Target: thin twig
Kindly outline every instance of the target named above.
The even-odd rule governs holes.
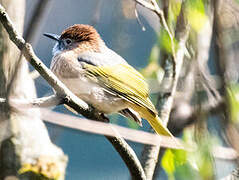
[[[27,100],[25,99],[15,99],[11,98],[7,100],[9,101],[7,102],[5,98],[0,98],[0,103],[9,103],[12,107],[21,108],[21,109],[28,108],[45,108],[54,107],[56,106],[64,103],[64,99],[63,98],[58,96],[55,94],[47,97],[45,97],[39,98]]]
[[[113,124],[103,122],[88,120],[90,119],[82,118],[78,117],[61,113],[51,111],[44,108],[45,109],[40,109],[42,113],[42,117],[45,121],[65,127],[71,128],[82,131],[101,135],[110,136],[114,137],[114,136],[118,137],[121,136],[120,139],[123,138],[133,142],[144,144],[156,145],[159,144],[163,147],[174,149],[181,149],[185,150],[190,151],[194,148],[193,146],[184,144],[180,139],[163,136],[158,135],[154,133],[144,132],[146,131],[132,129]],[[22,109],[23,108],[16,104],[13,104],[15,109],[22,110]],[[117,140],[115,141],[119,141],[121,140]],[[137,138],[140,137],[142,138]]]
[[[56,91],[58,96],[61,96],[68,99],[65,103],[66,104],[84,116],[90,119],[96,119],[100,121],[105,121],[105,120],[102,116],[86,103],[73,94],[62,82],[58,80],[58,79],[42,62],[35,54],[33,50],[31,45],[25,42],[25,41],[19,33],[18,33],[11,20],[4,8],[0,4],[0,20],[4,27],[8,33],[10,38],[16,45],[21,51],[25,57],[31,64],[42,76],[55,90]],[[121,146],[119,143],[117,147],[116,145],[118,140],[120,142],[125,140],[121,139],[116,138],[118,137],[113,137],[112,140],[116,143],[111,143],[118,152],[128,152],[127,154],[125,153],[120,153],[121,156],[128,156],[132,152],[127,150],[125,146]],[[139,167],[137,161],[138,163],[138,160],[136,156],[131,156],[135,158],[129,158],[127,159],[132,161],[130,163],[138,165],[133,167]],[[135,179],[136,178],[140,179],[139,178],[139,177],[144,178],[144,172],[142,172],[141,171],[142,168],[137,170],[142,173],[136,175]],[[136,174],[133,172],[131,172],[131,174]],[[132,171],[132,168],[128,169]]]
[[[137,7],[136,8],[137,4],[135,4],[135,10],[134,8],[135,12],[135,15],[138,23],[141,27],[142,31],[145,31],[146,29],[142,22],[141,21],[138,14]]]
[[[174,36],[172,32],[170,30],[168,26],[165,18],[164,13],[159,7],[157,2],[155,1],[157,0],[151,0],[151,3],[148,2],[144,0],[134,0],[135,2],[148,9],[156,13],[158,16],[160,20],[161,24],[164,28],[168,34],[171,41],[171,44],[172,54],[175,62],[176,57],[174,41]]]

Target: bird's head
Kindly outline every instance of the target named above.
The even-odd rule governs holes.
[[[75,25],[69,27],[63,31],[61,35],[59,35],[48,33],[44,33],[44,35],[56,41],[57,41],[53,49],[53,55],[55,55],[61,52],[65,51],[72,50],[78,53],[89,51],[94,52],[100,52],[101,47],[105,45],[103,41],[98,33],[92,26],[88,25],[79,24],[75,24]]]

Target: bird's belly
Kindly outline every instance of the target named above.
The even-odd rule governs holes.
[[[61,79],[61,80],[70,90],[80,98],[90,104],[95,108],[100,111],[107,114],[115,113],[123,109],[127,108],[127,102],[123,99],[109,92],[105,89],[101,87],[97,84],[84,77],[81,77],[83,78]]]

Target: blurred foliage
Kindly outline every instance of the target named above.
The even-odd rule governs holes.
[[[171,32],[175,32],[173,30],[175,29],[177,21],[177,16],[178,18],[181,8],[181,1],[179,0],[170,0],[169,3],[168,13],[167,22],[171,30]]]
[[[140,72],[143,74],[144,77],[152,79],[157,79],[159,83],[160,83],[163,78],[164,74],[164,71],[160,66],[158,62],[159,59],[160,51],[159,47],[156,43],[156,45],[154,45],[152,49],[150,54],[149,58],[148,62],[149,61],[148,65],[143,69],[142,68]]]
[[[230,114],[230,118],[233,123],[238,123],[239,121],[239,84],[234,84],[227,87],[227,97],[229,108]]]
[[[206,14],[205,8],[205,4],[206,4],[204,0],[188,0],[186,4],[186,8],[187,18],[189,23],[194,31],[199,32],[204,26],[208,20],[208,18]]]
[[[61,176],[62,172],[58,169],[54,163],[44,164],[45,163],[40,161],[42,160],[38,160],[36,164],[23,164],[23,165],[19,170],[18,172],[21,177],[32,177],[29,179],[40,180],[58,180],[62,178]]]
[[[162,28],[158,37],[160,38],[158,38],[161,49],[170,54],[172,54],[172,45],[169,35],[167,31],[163,29]]]
[[[166,172],[167,173],[170,180],[179,179],[183,179],[187,180],[189,179],[193,180],[202,179],[213,179],[214,174],[213,167],[213,161],[211,155],[211,149],[215,140],[214,138],[207,138],[206,136],[202,136],[200,140],[197,145],[197,149],[196,147],[193,151],[175,150],[167,149],[162,159],[161,164],[163,168]],[[192,129],[189,129],[184,132],[184,136],[183,137],[184,141],[190,144],[194,143],[193,133]]]
[[[164,51],[169,54],[172,54],[172,42],[168,33],[165,29],[161,28],[160,31],[160,32],[158,36],[158,42],[161,50]],[[177,50],[177,45],[178,45],[177,41],[175,38],[173,40],[174,46]]]
[[[183,133],[183,138],[186,143],[191,144],[197,144],[195,149],[192,151],[175,150],[169,149],[165,151],[160,164],[167,174],[170,180],[178,179],[183,180],[199,180],[203,179],[207,180],[212,179],[216,179],[217,174],[216,173],[217,168],[215,165],[214,159],[212,155],[213,149],[218,143],[220,137],[215,137],[209,134],[206,128],[202,127],[201,129],[197,129],[199,134],[195,134],[194,128],[185,129]],[[191,27],[190,36],[190,40],[188,41],[187,48],[190,47],[189,52],[192,53],[186,57],[192,61],[197,55],[199,49],[195,48],[198,44],[198,33],[204,33],[205,28],[204,27],[210,23],[208,14],[212,13],[209,5],[210,1],[208,0],[186,0],[184,5],[186,17]],[[158,36],[158,40],[152,49],[150,54],[148,66],[141,71],[144,76],[148,78],[162,79],[165,73],[164,72],[160,65],[162,54],[164,53],[169,57],[172,53],[172,42],[166,30],[161,27]],[[239,84],[234,84],[227,88],[228,103],[232,122],[236,123],[239,119]],[[175,32],[177,21],[181,8],[181,0],[170,0],[168,5],[167,23],[172,33]],[[208,105],[207,93],[204,87],[199,87],[200,91],[196,92],[194,98],[198,100],[190,99],[197,105],[202,102]],[[198,123],[207,123],[210,118],[209,114],[203,112],[197,114]],[[214,60],[217,61],[213,53],[210,48],[210,58],[215,58]],[[210,63],[208,58],[209,70],[210,69],[214,68],[214,70],[219,67],[213,67]],[[233,38],[232,33],[228,34],[229,37],[236,41],[237,36]],[[177,43],[174,39],[174,44],[177,50]],[[185,96],[186,92],[182,92],[181,96]],[[200,78],[195,75],[193,78]],[[216,115],[218,115],[222,112],[217,112]],[[212,36],[212,41],[216,40]],[[239,0],[235,1],[239,2]]]

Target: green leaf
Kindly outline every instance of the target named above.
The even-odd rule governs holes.
[[[181,1],[177,0],[170,0],[169,3],[168,13],[168,17],[167,21],[170,28],[172,32],[174,32],[173,29],[175,29],[176,24],[177,22],[177,18],[180,12],[181,8]]]
[[[232,122],[237,123],[239,122],[239,84],[234,84],[229,87],[227,87],[227,96],[228,102],[230,109],[230,116],[231,116],[230,118]]]
[[[168,33],[165,29],[161,29],[160,32],[159,36],[158,37],[158,42],[160,46],[161,50],[163,50],[169,54],[172,54],[172,42],[170,37]],[[173,40],[174,46],[177,50],[177,47],[178,43],[176,39],[174,38]]]
[[[166,150],[161,162],[161,164],[163,168],[167,173],[169,175],[173,175],[173,174],[175,170],[175,158],[173,153],[172,150],[168,149],[169,150]]]
[[[193,176],[190,172],[193,169],[187,161],[187,152],[183,150],[175,150],[167,149],[162,159],[161,164],[163,168],[166,172],[168,175],[170,179],[174,179],[174,177],[177,177],[177,178],[179,177],[183,179],[188,179]],[[175,176],[175,172],[177,175]]]
[[[187,161],[191,167],[195,170],[193,173],[199,177],[196,179],[212,179],[214,176],[213,165],[213,159],[211,155],[211,151],[213,146],[214,146],[217,141],[218,140],[209,135],[205,129],[205,131],[201,131],[202,136],[198,137],[197,150],[192,152],[189,152],[187,156]],[[189,142],[186,143],[188,143],[193,140],[192,138],[192,134],[194,134],[194,131],[191,130],[191,136],[188,134],[190,134],[188,131],[186,134],[187,137],[186,137]]]
[[[211,179],[213,176],[213,161],[210,153],[212,145],[215,144],[215,139],[210,136],[204,136],[204,137],[200,139],[197,150],[192,152],[188,151],[189,152],[182,150],[167,150],[164,155],[162,159],[161,164],[164,169],[168,175],[169,179],[191,179],[195,180],[206,179]],[[184,131],[184,135],[183,138],[187,143],[192,144],[194,131],[192,129]]]
[[[187,18],[189,23],[193,29],[197,32],[201,31],[201,30],[205,25],[208,21],[208,17],[205,12],[205,4],[203,0],[188,0],[187,3]]]
[[[156,45],[154,45],[151,50],[151,52],[149,57],[149,61],[150,63],[153,62],[158,62],[159,57],[160,53],[159,47]]]
[[[171,54],[172,52],[171,40],[169,35],[167,31],[163,29],[160,31],[159,39],[159,43],[161,48],[162,49],[167,52]]]

